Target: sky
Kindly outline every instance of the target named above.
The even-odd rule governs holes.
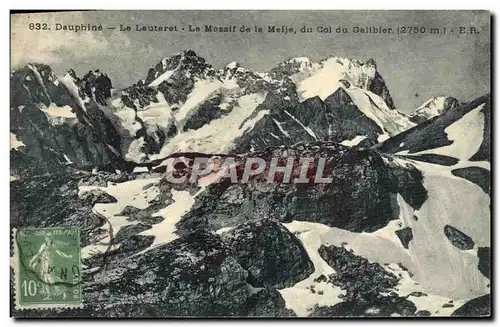
[[[380,73],[384,77],[397,108],[404,112],[411,112],[427,99],[436,96],[452,96],[464,102],[490,92],[490,13],[484,11],[215,11],[100,11],[17,14],[11,16],[11,68],[16,69],[29,62],[38,62],[50,65],[56,73],[62,75],[72,67],[80,76],[92,69],[99,69],[109,75],[115,88],[124,88],[146,77],[148,69],[161,60],[187,49],[192,49],[218,70],[234,60],[251,70],[268,71],[280,62],[295,57],[308,57],[313,60],[319,60],[332,55],[357,59],[363,61],[373,58]],[[189,25],[204,27],[209,24],[220,26],[236,25],[238,30],[242,24],[249,27],[260,26],[266,31],[268,25],[293,27],[298,30],[305,26],[315,29],[319,26],[346,27],[350,32],[346,34],[328,33],[299,33],[295,34],[263,33],[220,33],[186,32]],[[429,33],[404,35],[390,34],[368,34],[352,33],[355,26],[361,27],[378,26],[392,27],[395,31],[398,26],[426,27],[426,32],[435,27],[446,28],[447,33],[439,35]],[[103,25],[103,32],[56,31],[56,24],[90,24]],[[185,31],[173,32],[135,32],[135,24],[185,27]],[[480,34],[458,34],[460,26],[468,28],[474,25]],[[29,23],[46,23],[51,30],[31,30]],[[119,31],[120,24],[131,26],[132,32]]]

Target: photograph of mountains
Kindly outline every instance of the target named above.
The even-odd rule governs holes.
[[[22,308],[16,301],[17,260],[11,266],[11,315],[17,317],[167,318],[172,317],[363,318],[378,317],[487,317],[491,315],[490,247],[491,241],[490,182],[490,14],[486,12],[306,12],[100,12],[11,14],[12,33],[10,91],[10,223],[11,229],[69,227],[80,229],[82,306]],[[237,156],[240,169],[248,158],[326,158],[330,183],[301,185],[291,182],[268,182],[265,176],[256,176],[248,183],[217,182],[209,178],[173,183],[165,177],[173,158],[181,162],[181,171],[191,171],[194,158],[224,158]],[[322,18],[351,29],[362,20],[384,22],[386,18],[423,24],[452,24],[457,17],[469,19],[482,35],[372,36],[342,35],[268,35],[267,24],[313,24]],[[121,27],[147,23],[151,25],[201,26],[201,32],[120,32]],[[236,34],[203,34],[204,24],[230,24],[238,20]],[[55,31],[57,25],[69,24],[103,25],[104,32]],[[263,25],[265,37],[237,34],[241,24]],[[30,31],[29,23],[47,23],[51,31]]]

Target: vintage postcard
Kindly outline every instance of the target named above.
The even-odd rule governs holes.
[[[490,105],[491,65],[491,12],[479,11],[194,11],[121,11],[11,12],[10,137],[11,316],[18,318],[59,317],[125,318],[258,317],[276,318],[491,317]]]

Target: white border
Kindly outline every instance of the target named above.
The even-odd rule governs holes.
[[[345,9],[404,9],[408,10],[417,9],[485,9],[499,15],[499,0],[449,1],[423,0],[416,1],[375,0],[360,0],[328,1],[312,0],[304,1],[282,0],[275,1],[257,0],[250,1],[222,0],[209,2],[201,0],[165,1],[142,0],[138,1],[123,0],[117,1],[87,0],[83,2],[54,0],[43,0],[43,6],[47,9],[55,9],[59,8],[70,9]],[[10,73],[8,46],[10,36],[9,9],[41,9],[41,1],[11,0],[1,2],[2,10],[1,31],[2,43],[5,48],[2,53],[3,57],[2,74],[6,85],[0,88],[2,103],[3,117],[0,121],[2,125],[1,149],[5,151],[4,159],[1,163],[1,168],[5,181],[1,186],[1,201],[3,212],[2,219],[4,238],[9,230],[9,165],[7,149],[10,138],[8,138],[9,122],[7,117],[9,110],[9,90],[7,77]],[[13,319],[9,318],[10,292],[7,288],[8,272],[7,263],[10,259],[6,240],[4,240],[3,255],[5,256],[2,261],[6,264],[0,271],[2,292],[1,319],[10,326],[15,323]],[[145,323],[160,323],[172,325],[219,323],[221,321],[134,321],[129,324],[139,326]],[[326,323],[341,326],[356,324],[364,325],[368,322],[384,324],[390,323],[401,324],[402,320],[388,321],[377,321],[363,320],[354,322],[336,320],[334,321],[317,321],[316,323]],[[273,323],[287,324],[291,321],[239,321],[229,320],[224,323],[239,323],[265,325]],[[411,321],[412,323],[425,326],[445,323],[440,320],[424,320],[420,321]],[[80,321],[72,322],[105,326],[112,322],[108,320],[98,321]],[[60,323],[67,325],[68,321],[44,321],[37,324],[47,324]],[[499,235],[500,221],[495,217],[496,222],[494,234]],[[492,78],[493,94],[498,94],[498,86]],[[498,45],[499,34],[492,30],[494,41]],[[461,321],[465,325],[476,325],[478,321]],[[500,203],[498,189],[492,202]],[[498,298],[496,298],[494,312],[499,315]],[[495,112],[495,128],[499,124],[498,112]],[[498,152],[500,147],[497,141],[493,152]],[[498,268],[494,277],[498,282]],[[498,59],[498,50],[492,60]],[[33,320],[23,324],[34,324]],[[495,243],[495,253],[499,252]],[[309,320],[301,323],[314,323]],[[494,176],[495,183],[498,176]],[[498,24],[497,19],[494,28]]]

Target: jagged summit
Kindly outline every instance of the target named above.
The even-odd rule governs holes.
[[[186,75],[186,77],[198,77],[202,78],[215,75],[215,71],[210,64],[206,63],[205,59],[199,56],[192,50],[186,50],[184,51],[163,59],[150,69],[145,80],[145,84],[152,87],[156,87],[165,82],[166,83],[174,81],[180,77],[180,75]]]
[[[232,62],[231,62],[228,64],[227,64],[225,68],[230,69],[236,69],[241,66],[238,62],[234,61]]]
[[[78,77],[75,71],[72,68],[68,70],[67,73],[69,76],[75,80],[78,80]]]
[[[374,59],[372,58],[370,58],[365,64],[365,66],[375,68],[373,69],[377,69],[377,65]]]
[[[43,103],[47,108],[52,103],[62,106],[69,104],[75,114],[93,107],[93,115],[97,115],[96,110],[107,116],[120,136],[118,155],[127,161],[142,163],[157,159],[177,151],[214,151],[220,153],[236,151],[251,151],[261,149],[269,145],[290,144],[303,140],[323,140],[368,145],[376,143],[395,135],[416,125],[408,117],[395,109],[387,86],[378,71],[376,61],[371,58],[364,62],[358,60],[333,56],[315,62],[307,57],[294,57],[281,62],[268,72],[255,72],[234,60],[217,71],[202,57],[191,50],[186,50],[160,60],[149,72],[146,79],[111,95],[112,82],[106,74],[98,69],[89,71],[80,78],[71,68],[65,76],[58,78],[47,65],[28,65],[24,70],[34,82],[39,80],[31,67],[40,72],[44,87],[25,84],[31,94],[23,95],[27,91],[21,84],[18,89],[20,101],[28,96],[36,103]],[[55,101],[60,95],[68,99]],[[227,131],[227,135],[221,136],[221,129]],[[17,79],[20,73],[13,72]]]

